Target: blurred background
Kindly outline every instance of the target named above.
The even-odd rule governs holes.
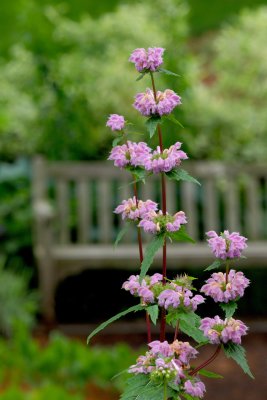
[[[259,241],[262,249],[267,248],[267,9],[267,0],[156,0],[136,1],[104,0],[97,2],[89,0],[14,0],[0,4],[0,307],[0,400],[40,400],[48,398],[59,400],[116,400],[123,388],[124,377],[110,379],[133,362],[145,341],[145,328],[141,319],[129,320],[130,328],[120,324],[98,336],[89,349],[85,344],[85,337],[95,325],[133,303],[131,297],[120,292],[121,283],[130,275],[123,267],[117,268],[114,260],[86,264],[86,255],[99,241],[99,235],[109,229],[114,237],[120,225],[114,216],[109,226],[99,227],[97,185],[114,136],[105,126],[109,113],[120,113],[135,125],[134,130],[144,133],[144,121],[131,106],[136,92],[144,90],[150,84],[145,78],[137,82],[133,66],[127,61],[131,51],[138,47],[160,46],[166,49],[164,67],[179,74],[179,79],[166,75],[157,76],[158,89],[170,87],[182,96],[183,103],[176,115],[185,128],[179,129],[170,123],[164,126],[164,143],[166,147],[178,139],[192,161],[225,167],[238,164],[238,172],[260,165],[260,172],[256,179],[258,198],[250,203],[245,194],[243,179],[234,185],[238,193],[235,206],[240,218],[241,233]],[[252,383],[232,361],[219,357],[212,368],[226,377],[222,382],[207,382],[207,399],[243,400],[252,397],[258,400],[265,399],[267,387],[264,375],[267,359],[266,281],[267,275],[267,258],[259,263],[255,249],[255,257],[246,262],[246,274],[253,283],[240,303],[238,315],[250,325],[251,334],[245,340],[248,356],[256,381]],[[58,253],[79,244],[80,230],[83,240],[82,252],[75,258],[69,250],[72,265],[58,254],[58,278],[54,277],[52,244],[47,235],[53,227],[60,237]],[[217,215],[219,229],[226,229],[221,191],[225,190],[225,179],[216,183]],[[196,192],[194,200],[199,214],[197,240],[203,240],[205,214],[201,200],[205,193]],[[110,190],[104,182],[100,194],[109,200],[108,207],[112,210],[121,199],[115,182]],[[89,221],[87,206],[82,213],[78,210],[80,198],[91,201],[91,225],[76,228],[77,221]],[[89,166],[91,172],[85,172],[84,180],[96,172],[89,191],[81,185],[75,188],[75,179]],[[190,265],[189,272],[202,279],[207,278],[196,265]],[[44,312],[43,292],[51,294],[46,303],[48,314]],[[256,215],[262,228],[257,232],[252,226]],[[43,176],[50,164],[53,177]],[[200,357],[208,357],[211,350],[207,348]],[[203,313],[216,311],[209,305]],[[246,219],[247,214],[253,217],[251,224]],[[112,247],[112,241],[106,236],[106,243]],[[67,174],[72,181],[66,186]],[[250,193],[254,193],[255,185],[250,187]],[[84,243],[91,241],[90,248]],[[228,193],[223,192],[227,202]],[[56,189],[56,178],[60,189]]]

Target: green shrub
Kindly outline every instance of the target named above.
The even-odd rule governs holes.
[[[267,87],[267,56],[265,52],[267,32],[267,8],[263,7],[255,11],[243,11],[240,16],[233,24],[225,26],[214,40],[213,49],[214,54],[211,61],[206,59],[198,62],[191,70],[188,79],[193,83],[189,98],[183,103],[189,125],[194,125],[194,136],[190,142],[191,153],[198,158],[219,158],[227,160],[250,161],[266,161],[267,155],[267,115],[266,111]]]

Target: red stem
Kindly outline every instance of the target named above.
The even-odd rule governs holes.
[[[139,255],[140,265],[142,264],[143,260],[143,253],[142,236],[140,227],[137,227],[138,239]],[[152,339],[151,338],[151,323],[150,318],[148,312],[146,312],[146,319],[147,333],[147,337],[148,343],[150,343]],[[138,207],[138,197],[137,184],[138,183],[134,182],[134,193],[136,200],[136,204]]]
[[[190,372],[190,375],[193,376],[197,374],[197,372],[212,362],[218,355],[221,349],[221,343],[217,348],[213,355],[207,360],[198,367],[194,369],[194,370]]]
[[[162,209],[163,215],[166,215],[167,210],[166,197],[166,182],[165,175],[163,172],[161,175],[161,180],[162,202]],[[166,239],[163,246],[162,261],[162,265],[163,285],[167,284],[166,283],[167,265],[167,254]],[[161,317],[160,340],[163,341],[165,340],[166,332],[166,312],[164,308],[162,311]],[[158,123],[157,128],[159,144],[159,145],[161,153],[163,152],[163,146],[162,131],[160,126]],[[155,101],[157,101],[156,94],[156,90],[154,78],[152,71],[150,74],[152,83],[153,93]]]

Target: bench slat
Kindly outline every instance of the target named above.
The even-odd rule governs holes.
[[[248,176],[246,178],[246,185],[247,203],[246,211],[245,220],[247,224],[247,230],[249,233],[249,239],[258,239],[260,235],[259,236],[260,226],[260,215],[259,192],[259,188],[258,181]]]
[[[229,178],[227,182],[227,186],[225,195],[226,213],[226,227],[231,231],[236,231],[240,232],[240,213],[239,204],[240,200],[239,199],[239,184],[238,180],[234,181],[233,178]]]
[[[111,205],[112,193],[110,183],[106,180],[102,180],[104,181],[97,182],[98,194],[98,204],[97,211],[98,215],[99,231],[99,242],[104,243],[108,243],[112,242],[112,214]]]
[[[193,183],[189,182],[181,182],[181,195],[182,209],[185,213],[188,218],[187,230],[190,236],[191,235],[194,239],[198,239],[198,223],[195,197],[196,193],[195,185]]]
[[[68,182],[65,180],[58,180],[56,183],[57,210],[58,214],[59,224],[59,242],[62,244],[69,243],[70,241],[69,222],[69,193]]]
[[[78,215],[78,240],[80,243],[84,243],[88,242],[89,237],[88,236],[90,224],[90,215],[89,211],[91,207],[89,196],[89,188],[88,181],[86,180],[80,180],[77,184],[78,207],[77,211]]]

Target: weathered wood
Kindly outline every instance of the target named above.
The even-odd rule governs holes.
[[[69,222],[69,193],[68,182],[65,180],[58,180],[56,183],[56,191],[57,205],[57,209],[59,225],[59,242],[62,244],[68,243],[70,241]]]
[[[187,227],[188,232],[196,241],[198,238],[198,223],[196,205],[196,199],[195,197],[196,189],[195,185],[189,182],[181,182],[182,202],[182,210],[186,212],[185,213],[188,218],[188,222]]]
[[[247,223],[247,230],[249,233],[249,238],[254,240],[259,239],[260,227],[260,216],[259,191],[259,187],[257,179],[252,179],[249,175],[246,178],[246,190],[248,206],[246,210],[245,220]]]
[[[239,181],[232,178],[227,179],[227,187],[225,191],[225,195],[226,215],[226,224],[227,228],[231,231],[240,231],[240,212],[239,201],[240,203],[239,194]]]
[[[77,184],[77,193],[78,207],[77,211],[78,215],[78,240],[80,243],[84,243],[88,242],[89,237],[90,219],[90,214],[89,210],[91,209],[91,206],[89,198],[89,190],[88,181],[86,180],[80,180]]]
[[[98,187],[98,206],[97,210],[98,214],[99,232],[99,242],[104,243],[110,243],[112,240],[112,214],[113,210],[110,208],[112,195],[110,183],[105,178],[97,183]]]
[[[204,217],[203,219],[205,233],[206,232],[210,230],[214,230],[216,231],[219,229],[218,206],[218,195],[216,186],[216,182],[215,180],[211,178],[207,178],[203,184],[203,190],[204,196],[203,201]]]

